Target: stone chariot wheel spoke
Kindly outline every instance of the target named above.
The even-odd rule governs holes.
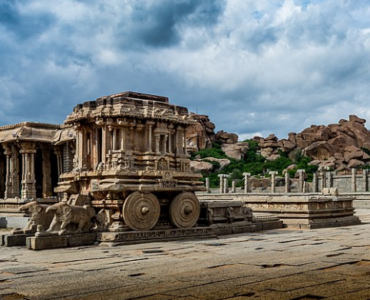
[[[176,196],[170,204],[169,212],[170,216],[170,220],[173,225],[179,228],[189,228],[195,225],[199,217],[200,213],[200,207],[199,202],[197,198],[194,193],[189,192],[185,192]]]
[[[160,204],[156,196],[150,193],[143,193],[136,191],[127,197],[123,206],[123,218],[125,222],[131,229],[136,230],[150,230],[155,226],[158,221],[160,214]]]

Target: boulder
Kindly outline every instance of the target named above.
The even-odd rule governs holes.
[[[241,143],[231,144],[223,144],[221,145],[221,149],[224,151],[227,156],[233,158],[237,160],[239,160],[243,159],[249,148],[249,144],[246,142],[239,142]]]
[[[204,173],[209,174],[214,169],[213,165],[209,162],[201,161],[195,160],[197,161],[191,161],[190,163],[190,167],[193,172],[198,173]]]
[[[219,159],[212,157],[207,157],[202,160],[213,161],[218,162],[220,165],[220,169],[221,169],[226,166],[230,164],[230,160],[228,159]]]
[[[351,159],[348,163],[347,167],[350,169],[352,168],[356,168],[361,166],[365,164],[363,161],[356,159]]]
[[[314,142],[308,146],[303,150],[303,154],[312,158],[315,160],[323,160],[327,159],[333,155],[333,151],[330,145],[325,141],[316,141],[318,142]]]
[[[358,159],[356,160],[362,159],[365,153],[364,152],[364,151],[354,146],[346,146],[344,150],[344,161],[347,162],[348,162],[353,159]]]
[[[187,140],[187,144],[196,151],[203,149],[212,147],[212,144],[215,140],[215,135],[214,131],[215,127],[214,123],[210,122],[209,117],[205,115],[200,115],[191,113],[191,117],[196,121],[196,123],[188,127],[186,138]]]
[[[238,142],[238,135],[237,135],[233,133],[228,133],[221,130],[216,133],[215,139],[217,142],[221,142],[221,144],[227,143],[230,144],[234,144]]]
[[[350,115],[349,117],[349,121],[352,122],[356,122],[361,124],[365,124],[366,122],[366,120],[358,117],[355,115]]]

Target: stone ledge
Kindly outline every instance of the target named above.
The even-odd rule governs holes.
[[[31,250],[40,250],[57,248],[72,247],[88,245],[93,245],[96,241],[97,233],[82,233],[80,234],[53,235],[47,236],[42,236],[28,237],[26,240],[26,247]]]
[[[121,245],[152,242],[162,240],[175,240],[187,238],[209,238],[216,237],[214,232],[211,228],[207,227],[193,227],[195,228],[184,229],[180,229],[176,228],[172,229],[157,230],[141,231],[112,232],[101,232],[97,234],[97,241],[104,245],[108,245],[107,243],[111,243],[110,245],[116,246],[117,245]]]

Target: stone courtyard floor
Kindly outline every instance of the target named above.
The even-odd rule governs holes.
[[[370,299],[370,210],[358,210],[357,215],[364,221],[363,225],[312,230],[291,230],[285,229],[225,236],[215,239],[178,241],[133,245],[105,248],[97,246],[37,251],[33,251],[18,247],[14,248],[0,248],[0,299],[164,299],[337,299]]]

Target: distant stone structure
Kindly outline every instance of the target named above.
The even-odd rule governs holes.
[[[3,126],[0,127],[0,148],[4,149],[0,153],[0,198],[6,199],[13,198],[27,199],[34,198],[48,198],[56,195],[53,190],[53,186],[57,184],[59,175],[70,170],[75,146],[75,134],[73,126],[57,125],[29,122],[24,122],[18,124]]]

